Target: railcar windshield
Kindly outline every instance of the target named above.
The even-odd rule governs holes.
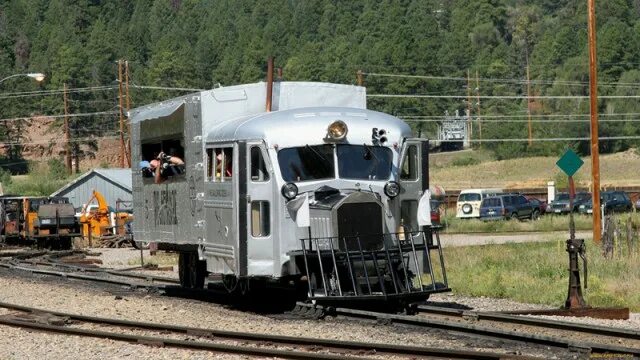
[[[335,171],[333,149],[332,145],[307,145],[303,147],[286,148],[278,151],[278,160],[284,180],[293,182],[322,179],[331,178],[335,178]]]
[[[339,173],[340,178],[351,179],[380,180],[386,180],[390,177],[393,153],[389,148],[376,146],[360,145],[352,145],[342,144],[337,146],[337,153]]]

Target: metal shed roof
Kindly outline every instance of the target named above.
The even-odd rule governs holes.
[[[56,196],[64,192],[75,185],[93,174],[95,174],[131,192],[132,190],[132,173],[131,169],[110,169],[98,168],[87,172],[76,179],[50,195],[52,196]]]

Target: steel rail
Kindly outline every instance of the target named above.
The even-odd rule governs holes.
[[[179,280],[174,278],[131,273],[107,268],[96,268],[77,265],[52,261],[36,261],[22,260],[18,262],[27,265],[57,267],[70,269],[81,272],[103,273],[117,276],[141,279],[152,281],[163,282],[175,284],[179,284]]]
[[[496,312],[489,312],[471,311],[446,308],[435,306],[419,305],[416,310],[423,313],[460,317],[469,317],[481,320],[493,321],[511,323],[570,331],[596,335],[601,335],[620,338],[636,340],[640,340],[640,331],[595,325],[591,325],[579,324],[565,321],[525,317],[520,315],[504,314]]]
[[[229,331],[145,322],[96,317],[49,310],[24,306],[15,304],[0,302],[1,308],[30,313],[48,314],[73,320],[91,323],[164,332],[182,333],[202,337],[215,337],[238,341],[244,341],[276,343],[282,345],[320,347],[332,350],[367,352],[394,355],[426,356],[431,357],[435,356],[459,359],[528,359],[528,357],[477,351],[449,350],[437,348],[362,342],[319,339],[288,336]],[[289,358],[318,358],[322,359],[335,358],[331,355],[309,356],[305,353],[281,352],[277,353],[254,353],[254,355],[260,355],[283,356]],[[174,346],[173,342],[165,338],[154,338],[135,335],[144,341],[136,340],[138,342]],[[31,322],[0,317],[0,322],[9,325],[22,326]],[[111,338],[117,340],[128,340],[122,337],[112,338],[112,334],[121,335],[114,333],[96,332],[95,337],[102,337],[106,334]],[[61,332],[68,329],[50,325],[41,330]],[[79,329],[69,329],[73,331],[79,330],[83,333],[73,333],[77,335],[92,336],[93,331]],[[211,344],[190,341],[186,344]],[[133,341],[133,335],[124,335]],[[344,358],[342,354],[340,358]]]
[[[418,318],[414,316],[390,314],[352,309],[340,308],[331,309],[330,313],[343,316],[395,323],[420,327],[434,328],[482,338],[503,339],[566,349],[580,349],[597,353],[606,353],[629,354],[640,358],[640,349],[611,345],[588,342],[582,342],[567,340],[549,336],[523,333],[521,332],[504,330],[450,321],[424,318]],[[312,307],[311,304],[298,304],[307,307]]]
[[[154,285],[130,282],[115,279],[96,276],[92,276],[66,272],[62,272],[38,269],[30,268],[11,264],[4,262],[0,262],[0,267],[17,270],[25,271],[37,274],[56,276],[63,278],[66,278],[107,283],[117,285],[127,286],[133,288],[140,288],[152,290],[155,289],[159,290],[165,287],[161,284],[152,284]]]

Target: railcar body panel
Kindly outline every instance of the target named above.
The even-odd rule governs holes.
[[[397,293],[389,294],[370,288],[367,296],[402,296],[402,288],[418,297],[425,287],[412,284],[414,278],[424,270],[417,260],[419,251],[435,249],[430,236],[417,222],[418,203],[428,186],[428,144],[422,139],[412,139],[410,127],[398,118],[366,109],[366,95],[363,87],[319,83],[278,82],[273,85],[273,112],[265,112],[266,83],[260,83],[208,90],[131,111],[134,215],[135,240],[157,242],[163,249],[197,252],[199,261],[204,261],[208,272],[241,277],[294,278],[310,283],[310,294],[357,296],[362,282],[379,282],[381,287],[393,285]],[[185,159],[184,172],[168,176],[161,184],[142,174],[142,162],[154,159],[160,151]],[[390,272],[374,280],[349,267],[354,264],[348,255],[359,246],[363,252],[360,267],[380,271],[378,260]],[[352,292],[344,295],[334,278],[348,270],[352,272]],[[334,270],[310,269],[307,250],[318,251],[315,265],[332,264]],[[329,130],[336,122],[344,132],[342,139],[333,139]],[[286,184],[294,184],[297,192],[292,198],[284,197]],[[438,288],[434,282],[425,292],[447,291],[447,286]],[[388,195],[387,186],[399,184],[397,194]],[[401,245],[406,237],[397,233],[411,232],[412,242]],[[311,246],[305,251],[303,238]],[[413,258],[406,251],[411,244]],[[311,280],[312,275],[323,278]]]

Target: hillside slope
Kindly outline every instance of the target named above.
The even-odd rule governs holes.
[[[446,189],[484,188],[492,187],[505,188],[530,188],[545,187],[548,181],[554,181],[560,177],[560,170],[556,165],[557,157],[532,157],[495,161],[489,161],[467,166],[454,166],[450,163],[444,165],[431,168],[430,177],[431,183],[442,186]],[[601,155],[600,160],[601,184],[603,188],[615,186],[640,186],[640,156],[636,150],[632,149],[627,151],[608,155]],[[575,176],[578,185],[588,187],[591,179],[591,161],[589,157],[582,158],[585,163]],[[438,157],[437,153],[431,157]]]

